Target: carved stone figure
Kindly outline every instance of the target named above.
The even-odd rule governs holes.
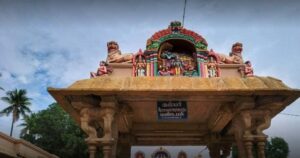
[[[134,63],[135,61],[134,65],[135,67],[134,72],[135,70],[135,76],[146,76],[146,63],[145,56],[141,55],[143,54],[141,50],[139,52],[135,58]]]
[[[103,124],[104,136],[99,139],[106,140],[112,140],[112,126],[113,118],[115,113],[114,109],[108,108],[83,108],[80,112],[81,127],[83,130],[88,136],[87,141],[92,140],[96,140],[97,138],[97,132],[95,128],[90,124],[94,121],[101,121],[102,126]]]
[[[271,123],[271,119],[270,112],[266,112],[263,118],[262,117],[261,125],[260,123],[256,129],[257,134],[259,135],[263,135],[264,137],[265,133],[264,135],[263,130],[264,130],[270,127]]]
[[[192,64],[188,64],[186,65],[185,66],[185,70],[184,68],[183,76],[190,76],[188,77],[198,76],[198,74],[194,67],[195,66],[190,65]]]
[[[161,76],[173,76],[174,74],[170,69],[169,67],[162,66],[164,67],[160,68],[162,69],[158,71],[158,74]]]
[[[112,68],[110,67],[109,66],[105,61],[101,61],[99,65],[99,68],[98,68],[96,73],[92,72],[90,74],[90,78],[94,78],[98,76],[101,76],[106,75],[112,73]]]
[[[212,77],[217,77],[217,65],[215,64],[217,64],[215,60],[214,61],[213,57],[209,57],[207,65],[208,76],[209,78]]]
[[[245,64],[245,66],[244,73],[246,77],[253,77],[254,75],[253,74],[253,70],[252,65],[250,61],[246,61]]]
[[[132,62],[133,54],[122,54],[120,50],[119,51],[119,46],[117,42],[113,41],[111,41],[107,43],[108,53],[107,59],[107,63],[117,63],[128,62]]]
[[[231,52],[229,56],[231,57],[233,63],[238,64],[242,64],[243,62],[242,54],[243,48],[243,47],[242,43],[236,42],[238,43],[233,44]]]
[[[236,42],[238,43],[233,44],[232,47],[231,51],[229,55],[230,56],[222,55],[224,54],[219,54],[219,55],[221,62],[229,64],[243,64],[244,62],[243,63],[242,53],[243,47],[242,43]]]

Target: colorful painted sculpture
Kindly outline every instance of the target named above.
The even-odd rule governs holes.
[[[217,77],[217,64],[215,60],[214,61],[213,57],[209,57],[207,65],[208,76],[209,78],[213,77]]]
[[[243,47],[242,43],[236,42],[238,43],[233,44],[232,47],[231,51],[229,55],[230,56],[222,55],[224,54],[219,54],[219,55],[221,62],[229,64],[243,64],[244,62],[242,57],[242,53]]]
[[[200,35],[193,31],[184,28],[179,21],[172,21],[167,29],[160,30],[151,36],[147,41],[146,50],[142,51],[135,55],[131,54],[122,54],[116,41],[111,41],[107,43],[108,54],[107,59],[107,63],[128,63],[132,62],[132,76],[198,76],[204,78],[221,77],[233,74],[237,76],[245,76],[245,71],[249,72],[247,76],[253,75],[253,68],[248,66],[246,71],[242,55],[243,48],[243,44],[238,42],[234,43],[231,48],[229,55],[225,55],[217,53],[212,50],[208,51],[207,49],[208,45],[205,39]],[[116,67],[116,71],[120,69],[124,69],[125,67],[130,68],[131,64],[125,64],[121,65],[115,64],[111,64]]]
[[[169,67],[163,66],[158,72],[159,76],[173,76],[174,74],[174,73]]]
[[[250,77],[254,76],[254,73],[251,62],[250,61],[246,61],[245,64],[245,68],[244,73],[246,77]]]
[[[131,54],[122,54],[120,50],[119,51],[119,46],[117,42],[113,41],[111,41],[107,43],[108,54],[106,62],[109,63],[117,63],[128,62],[132,62],[133,55]]]
[[[101,61],[99,65],[99,68],[98,68],[96,73],[92,72],[90,74],[90,78],[94,78],[100,76],[107,75],[111,73],[112,73],[112,68],[110,67],[109,66],[105,61]]]
[[[185,67],[183,74],[183,76],[194,77],[194,76],[198,76],[198,74],[194,67],[195,66],[190,65],[192,64],[187,64]]]
[[[177,33],[183,28],[180,21],[175,21],[171,22],[171,23],[169,27],[172,31],[172,33]]]
[[[134,56],[133,61],[133,70],[134,74],[132,75],[137,76],[146,76],[146,66],[147,66],[146,62],[146,58],[143,54],[142,50],[140,49],[138,53],[136,53],[138,54]]]

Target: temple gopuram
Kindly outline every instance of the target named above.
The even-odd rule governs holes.
[[[107,43],[108,52],[106,61],[101,61],[96,72],[90,72],[91,78],[77,81],[67,88],[48,88],[49,92],[62,107],[80,126],[87,135],[86,142],[89,150],[90,158],[94,158],[97,150],[101,147],[105,158],[130,158],[131,146],[144,146],[185,145],[192,146],[196,145],[207,146],[211,158],[225,158],[229,156],[232,146],[237,146],[239,158],[253,158],[254,154],[261,158],[265,158],[265,147],[267,136],[263,131],[270,127],[272,119],[300,96],[300,90],[290,88],[277,78],[255,76],[250,61],[243,59],[243,44],[238,42],[229,47],[232,51],[228,54],[217,53],[213,49],[208,50],[208,42],[200,35],[183,27],[179,21],[173,21],[167,28],[153,34],[147,41],[145,50],[140,49],[136,53],[128,54],[122,54],[117,42],[113,41]],[[167,152],[158,151],[151,158],[158,158],[162,155],[169,158]],[[137,158],[144,158],[143,153],[131,153]],[[253,145],[258,147],[257,153],[252,152]],[[182,153],[177,157],[184,158],[186,154]]]

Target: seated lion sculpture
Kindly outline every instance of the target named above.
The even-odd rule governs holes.
[[[111,41],[107,43],[108,53],[107,59],[107,63],[119,63],[128,62],[132,62],[133,54],[122,54],[120,50],[119,51],[119,46],[117,42],[113,41]]]
[[[244,62],[242,56],[243,47],[242,43],[236,42],[238,43],[236,43],[232,45],[232,49],[229,55],[229,56],[221,54],[219,54],[220,61],[224,63],[231,64],[244,64]]]

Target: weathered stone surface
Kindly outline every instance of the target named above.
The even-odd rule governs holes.
[[[6,158],[15,157],[27,157],[34,158],[32,157],[45,158],[59,158],[55,155],[51,154],[44,150],[26,141],[21,139],[17,139],[10,137],[5,134],[1,132],[0,133],[0,157],[8,157]]]
[[[54,88],[49,88],[48,90],[61,106],[65,110],[75,119],[78,124],[84,123],[83,112],[79,113],[84,108],[100,108],[98,111],[103,113],[105,117],[97,120],[88,120],[98,122],[98,126],[105,126],[105,118],[108,114],[102,108],[107,104],[115,104],[116,115],[114,117],[117,129],[107,128],[106,133],[113,131],[129,136],[126,139],[132,145],[206,145],[210,143],[209,136],[213,133],[218,134],[223,133],[223,136],[218,139],[218,143],[231,143],[235,141],[239,142],[242,147],[238,150],[245,151],[242,136],[243,132],[248,128],[240,122],[232,123],[235,120],[240,120],[242,112],[249,111],[256,123],[249,125],[249,129],[256,129],[259,127],[268,127],[264,124],[266,112],[273,117],[294,101],[300,96],[300,90],[290,88],[281,81],[271,77],[249,77],[245,78],[237,77],[218,77],[214,78],[184,77],[126,77],[105,76],[101,77],[77,81],[67,88],[60,89]],[[184,101],[187,105],[187,118],[182,120],[158,120],[157,101]],[[113,140],[124,141],[126,138],[119,138],[115,135]],[[93,126],[86,128],[87,134]],[[98,137],[96,141],[104,141]],[[89,110],[92,112],[96,110]]]
[[[215,78],[202,78],[180,77],[118,77],[114,77],[106,76],[97,78],[82,80],[76,82],[69,87],[65,89],[59,89],[49,88],[50,92],[61,90],[65,92],[70,91],[94,92],[109,92],[114,91],[117,93],[125,91],[127,92],[142,91],[163,91],[167,92],[176,91],[185,91],[189,92],[196,91],[202,92],[217,91],[221,92],[224,91],[243,91],[254,92],[258,90],[272,91],[273,90],[290,91],[294,91],[287,86],[281,81],[274,78],[268,77],[253,77],[243,78],[237,77]]]

